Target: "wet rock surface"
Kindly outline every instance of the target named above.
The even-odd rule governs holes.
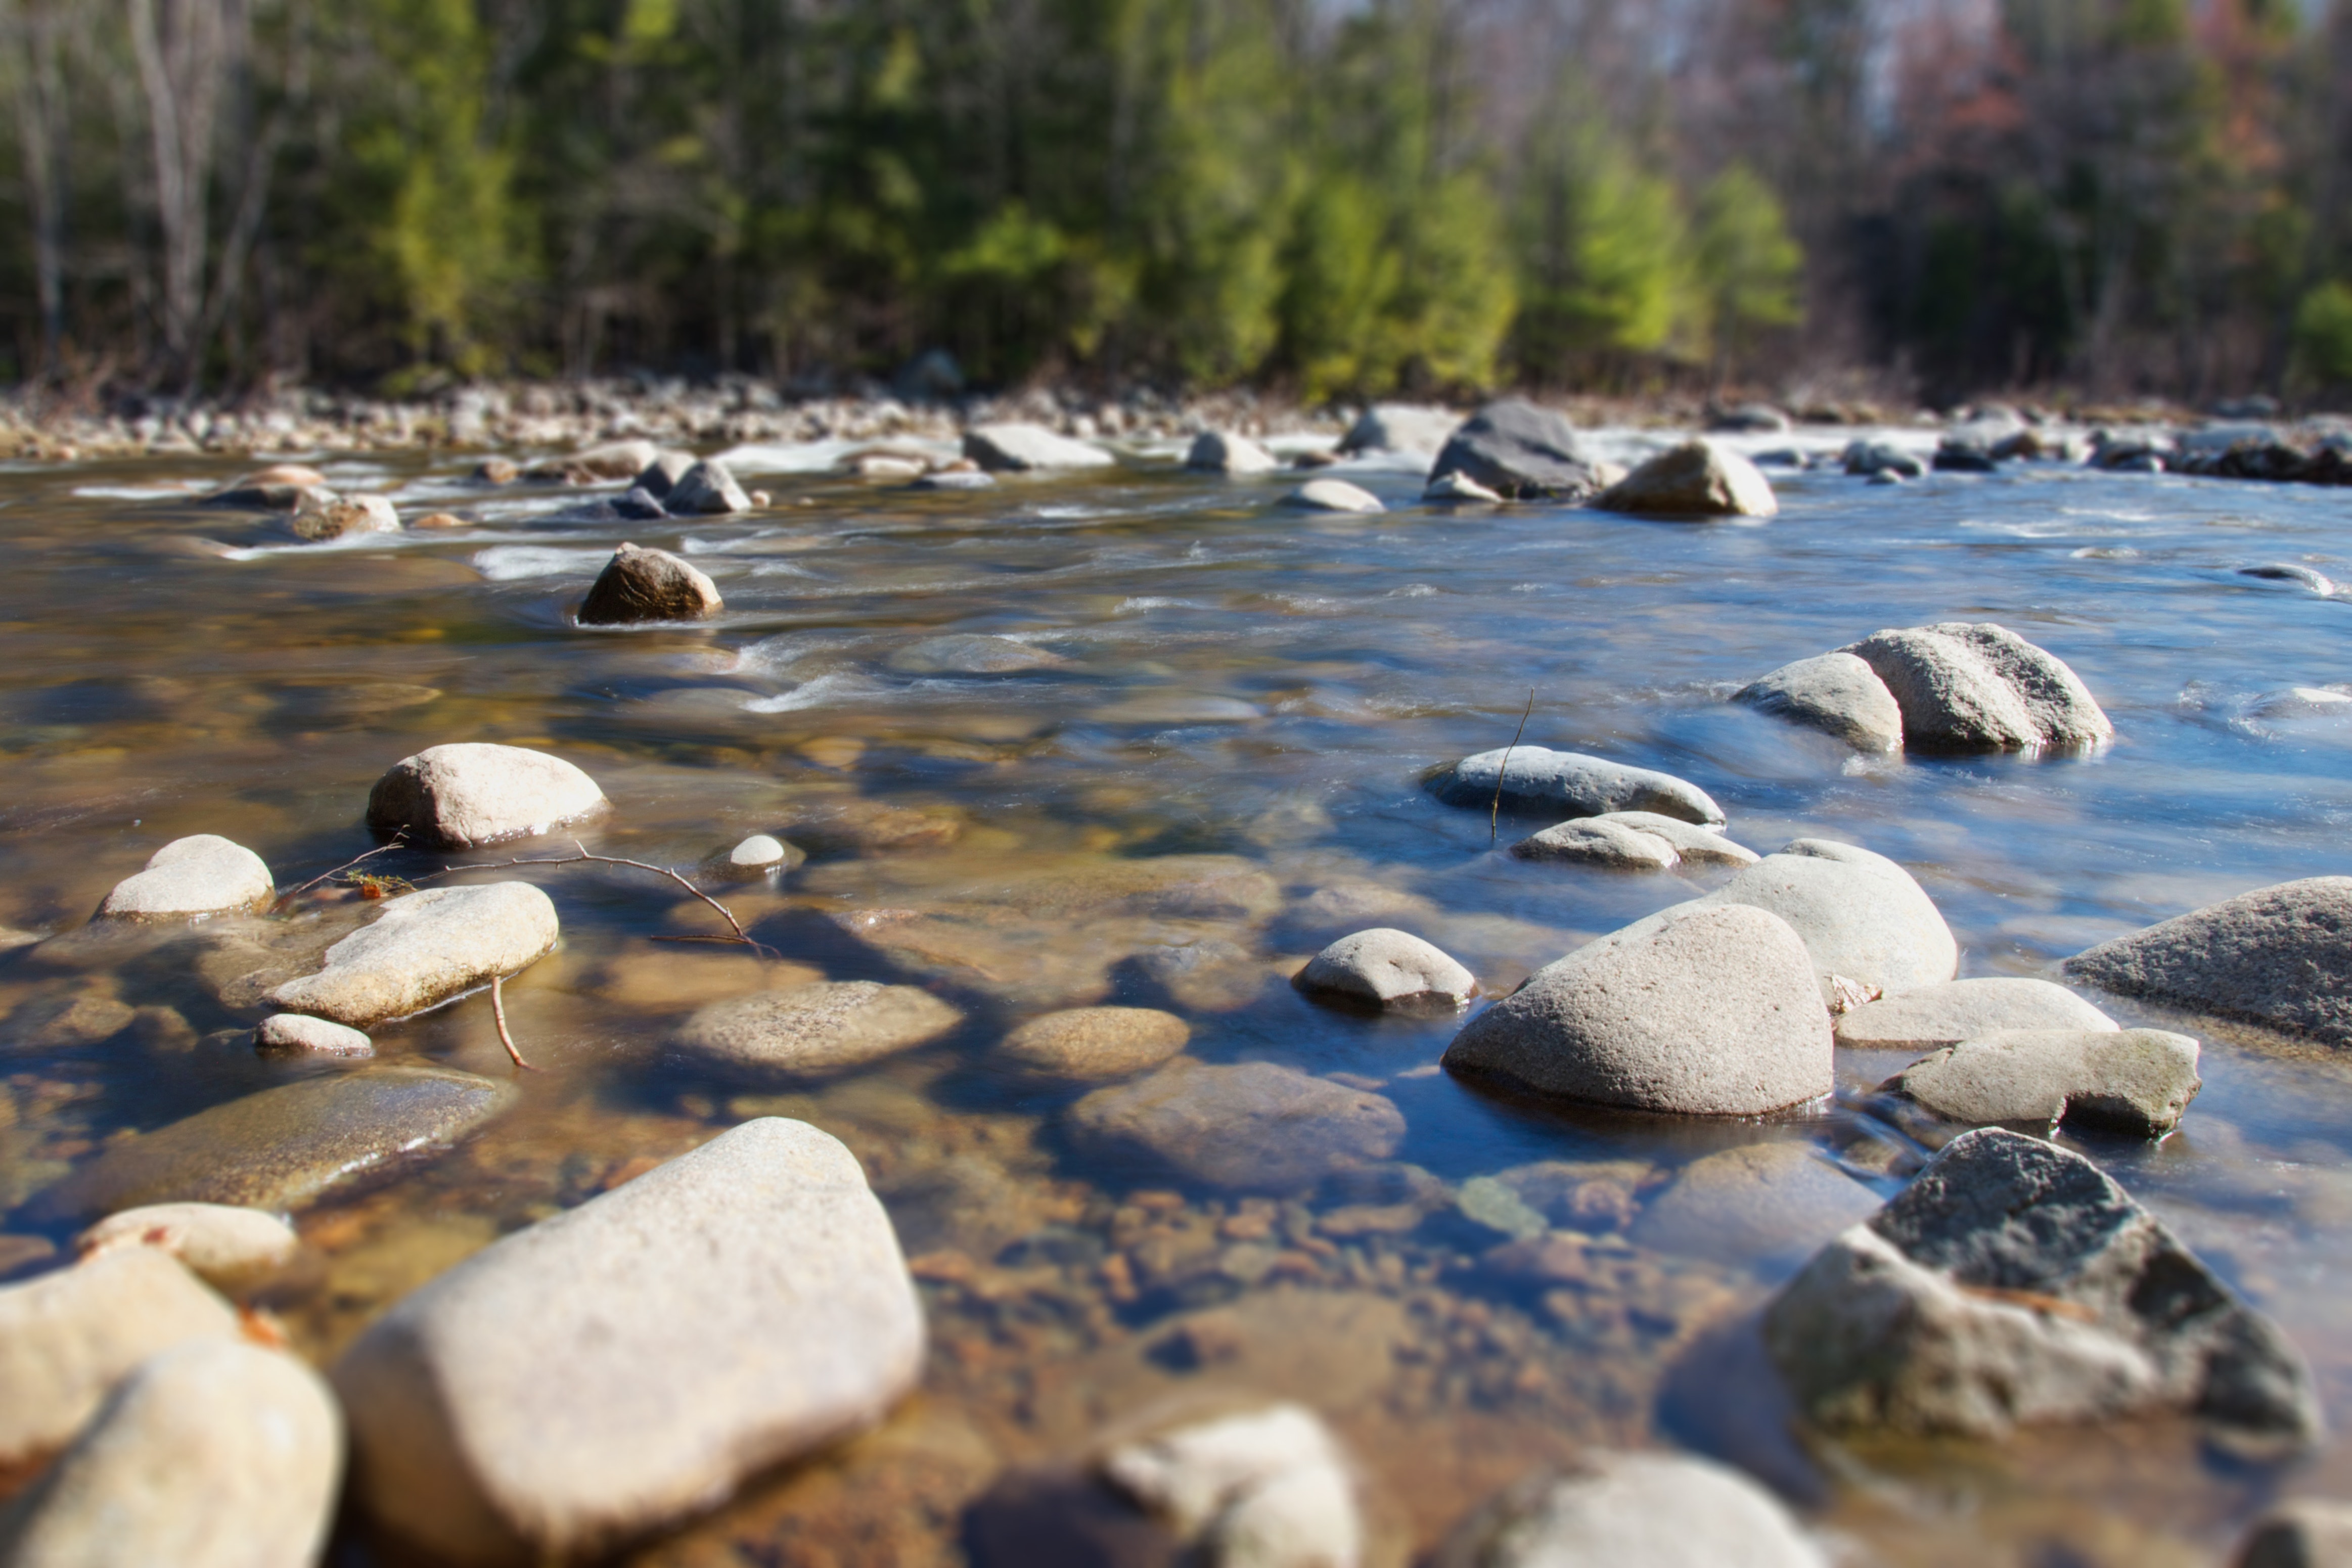
[[[299,1207],[335,1187],[444,1150],[509,1109],[518,1095],[511,1085],[444,1068],[383,1065],[307,1079],[231,1101],[114,1145],[40,1197],[39,1209],[60,1218],[91,1218],[148,1204],[188,1200],[273,1209]]]
[[[492,1562],[588,1554],[706,1507],[751,1471],[801,1455],[876,1422],[916,1383],[924,1348],[923,1313],[889,1220],[852,1155],[838,1141],[803,1124],[770,1117],[750,1122],[589,1203],[503,1239],[405,1299],[346,1352],[332,1374],[351,1422],[355,1491],[365,1507],[400,1535],[451,1561]]]
[[[1892,994],[1951,980],[1958,964],[1958,943],[1933,902],[1909,873],[1893,861],[1859,846],[1804,838],[1763,859],[1699,902],[1714,904],[1743,904],[1771,912],[1792,927],[1804,943],[1828,1000],[1834,976]]]
[[[623,543],[600,574],[577,613],[583,625],[607,625],[699,620],[719,612],[724,601],[708,576],[687,561],[669,552]]]
[[[128,1377],[77,1442],[0,1522],[0,1560],[30,1568],[95,1563],[170,1563],[181,1568],[301,1568],[319,1560],[334,1511],[342,1465],[341,1420],[332,1397],[317,1375],[289,1355],[225,1338],[205,1338],[161,1351]]]
[[[1904,743],[1903,713],[1893,693],[1868,663],[1851,653],[1835,652],[1797,661],[1774,670],[1735,693],[1732,699],[1766,713],[1833,735],[1862,751],[1898,751]]]
[[[1514,1484],[1464,1521],[1433,1558],[1433,1568],[1564,1568],[1570,1564],[1614,1564],[1625,1568],[1825,1568],[1829,1560],[1773,1495],[1738,1471],[1706,1460],[1677,1454],[1595,1453],[1565,1473],[1540,1474]]]
[[[1809,1144],[1781,1141],[1756,1144],[1706,1156],[1685,1167],[1673,1183],[1649,1200],[1629,1234],[1637,1244],[1665,1252],[1732,1262],[1757,1259],[1774,1270],[1792,1266],[1837,1233],[1878,1211],[1880,1195],[1837,1168]]]
[[[1285,505],[1304,511],[1346,514],[1367,514],[1385,511],[1385,507],[1377,497],[1361,487],[1342,480],[1326,478],[1310,481],[1285,497]]]
[[[466,849],[544,832],[601,814],[609,804],[593,779],[565,759],[526,748],[483,743],[459,743],[431,747],[394,765],[373,787],[367,804],[367,826],[380,835],[404,834],[406,842],[418,847]]]
[[[1390,1099],[1268,1062],[1213,1065],[1181,1060],[1136,1082],[1096,1091],[1070,1110],[1072,1137],[1106,1158],[1131,1164],[1139,1159],[1214,1187],[1275,1191],[1304,1187],[1339,1168],[1387,1157],[1405,1132],[1405,1120]]]
[[[1281,465],[1278,460],[1263,447],[1247,437],[1233,432],[1211,431],[1202,433],[1192,444],[1185,459],[1185,466],[1193,469],[1235,476],[1250,476],[1276,471]]]
[[[1491,807],[1499,784],[1504,806],[1522,810],[1564,809],[1583,817],[1633,811],[1654,813],[1706,826],[1719,826],[1727,821],[1721,808],[1698,787],[1667,774],[1584,755],[1534,746],[1521,746],[1478,753],[1462,759],[1430,778],[1429,787],[1445,804]]]
[[[1123,1077],[1155,1067],[1181,1052],[1191,1038],[1191,1025],[1176,1015],[1155,1009],[1101,1007],[1066,1009],[1027,1020],[1007,1035],[997,1049],[1004,1060],[1029,1072],[1079,1082]]]
[[[2250,1528],[2231,1560],[2231,1568],[2344,1568],[2352,1563],[2352,1505],[2319,1499],[2297,1499],[2273,1507]]]
[[[2105,1419],[2164,1409],[2192,1415],[2228,1441],[2259,1449],[2294,1448],[2316,1437],[2321,1421],[2309,1368],[2279,1328],[2243,1302],[2156,1219],[2084,1157],[2021,1134],[1986,1128],[1958,1138],[1874,1218],[1833,1240],[1774,1299],[1764,1318],[1768,1349],[1807,1417],[1826,1427],[1997,1436],[2021,1425]]]
[[[668,490],[658,497],[664,509],[673,516],[688,517],[746,512],[752,509],[752,502],[726,465],[717,459],[698,462],[680,475]]]
[[[961,1011],[918,988],[854,981],[823,982],[719,1002],[698,1011],[678,1030],[675,1044],[689,1056],[735,1071],[791,1076],[813,1076],[849,1071],[938,1039],[963,1022]]]
[[[1705,440],[1691,440],[1648,459],[1593,499],[1594,507],[1614,512],[1678,517],[1776,517],[1780,506],[1769,481],[1746,456]]]
[[[1996,623],[1946,622],[1920,628],[1882,631],[1841,651],[1865,662],[1891,691],[1902,713],[1904,746],[1916,750],[1984,751],[2090,747],[2113,737],[2113,725],[2079,679],[2064,663]]]
[[[1673,844],[1660,835],[1624,823],[1612,814],[1574,820],[1548,829],[1513,844],[1509,852],[1517,859],[1579,863],[1622,871],[1664,871],[1678,867],[1682,858]]]
[[[962,453],[984,470],[993,472],[1091,468],[1112,465],[1116,459],[1102,448],[1061,435],[1038,425],[1013,423],[978,424],[963,434]]]
[[[1948,1046],[1973,1038],[2011,1030],[2115,1030],[2116,1023],[2081,996],[2052,982],[2024,977],[1991,977],[1917,987],[1851,1009],[1839,1017],[1835,1031],[1839,1044],[1864,1049],[1897,1050]]]
[[[1445,1050],[1446,1069],[1587,1103],[1692,1115],[1757,1115],[1826,1095],[1832,1086],[1830,1024],[1802,942],[1783,920],[1759,908],[1685,906],[1641,920],[1537,971],[1523,988],[1472,1019]]]
[[[2262,1025],[2290,1036],[2339,1048],[2352,1040],[2352,877],[2316,877],[2259,889],[2090,948],[2065,961],[2068,977],[2123,996],[2137,997]]]
[[[289,1013],[278,1013],[264,1019],[256,1030],[256,1049],[264,1054],[341,1058],[366,1058],[374,1055],[373,1041],[363,1031],[321,1019]]]
[[[362,1029],[425,1010],[491,980],[520,971],[547,953],[556,942],[559,924],[552,903],[536,886],[518,881],[472,886],[426,889],[389,900],[374,922],[327,948],[320,972],[279,984],[265,999],[275,1007]]]
[[[153,1248],[175,1259],[204,1281],[231,1297],[243,1296],[268,1281],[292,1263],[300,1252],[299,1238],[282,1218],[263,1209],[204,1203],[163,1203],[119,1211],[84,1231],[76,1240],[76,1250],[84,1260],[122,1247]]]
[[[1297,982],[1302,989],[1354,1003],[1382,1009],[1451,1010],[1466,1003],[1478,988],[1475,977],[1463,966],[1428,941],[1393,928],[1374,928],[1348,936],[1324,948],[1301,970]]]
[[[149,1247],[111,1249],[79,1264],[0,1289],[0,1466],[20,1467],[66,1448],[123,1380],[152,1356],[191,1341],[234,1339],[237,1319],[232,1308],[165,1252]]]
[[[1916,1062],[1884,1087],[1948,1121],[1969,1125],[2005,1124],[2045,1134],[2061,1124],[2140,1137],[2159,1137],[2177,1126],[2201,1086],[2197,1040],[2159,1030],[2016,1030],[1973,1037]]]
[[[268,864],[253,852],[218,835],[202,834],[173,841],[156,851],[141,872],[115,885],[100,906],[98,917],[104,920],[151,921],[196,919],[211,915],[265,908],[276,894]]]
[[[1458,473],[1507,498],[1582,498],[1601,489],[1601,476],[1565,416],[1518,399],[1507,399],[1486,404],[1452,433],[1438,455],[1430,476],[1433,480]]]

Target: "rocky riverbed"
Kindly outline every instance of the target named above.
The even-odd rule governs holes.
[[[2331,1435],[2352,1391],[2352,671],[2336,653],[2347,511],[2326,428],[2141,427],[1980,412],[1960,423],[1585,429],[1534,406],[1317,417],[1236,404],[772,405],[741,389],[551,403],[452,396],[425,415],[40,426],[0,486],[16,569],[0,591],[9,793],[0,833],[0,1563],[87,1561],[93,1539],[190,1563],[491,1562],[1326,1564],[2202,1563],[2340,1540],[2352,1453]]]

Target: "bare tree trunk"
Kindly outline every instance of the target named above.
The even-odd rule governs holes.
[[[129,29],[148,117],[158,223],[163,253],[159,305],[168,376],[191,386],[200,374],[206,331],[206,275],[210,241],[208,214],[215,120],[224,87],[232,70],[240,67],[250,26],[245,0],[127,0]]]
[[[29,201],[37,301],[41,323],[41,373],[54,377],[60,368],[64,326],[64,181],[58,155],[64,140],[65,99],[58,65],[58,16],[44,0],[34,0],[27,13],[18,14],[13,5],[7,8],[8,29],[23,51],[22,80],[16,99],[19,137]]]

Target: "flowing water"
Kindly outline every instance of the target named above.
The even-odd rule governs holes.
[[[678,1563],[954,1561],[971,1500],[1006,1469],[1076,1453],[1105,1426],[1195,1385],[1247,1386],[1300,1397],[1327,1415],[1362,1465],[1389,1560],[1425,1549],[1488,1490],[1592,1442],[1695,1443],[1766,1473],[1869,1562],[2035,1564],[2205,1562],[2275,1491],[2352,1489],[2352,1448],[2284,1471],[2221,1463],[2164,1422],[1920,1448],[1795,1442],[1731,1324],[1803,1255],[1765,1227],[1678,1239],[1643,1218],[1682,1166],[1744,1142],[1800,1141],[1888,1192],[1906,1154],[1851,1109],[1725,1126],[1597,1116],[1497,1102],[1434,1070],[1457,1019],[1359,1016],[1308,1002],[1285,978],[1325,941],[1371,924],[1430,936],[1497,993],[1579,943],[1710,884],[1516,862],[1497,849],[1545,822],[1441,806],[1418,783],[1432,765],[1508,742],[1533,695],[1525,740],[1665,769],[1705,787],[1758,851],[1808,834],[1860,841],[1910,867],[1961,939],[1963,975],[2045,975],[2084,946],[2257,885],[2352,869],[2352,713],[2351,604],[2236,569],[2277,560],[2352,578],[2348,493],[2035,467],[1882,488],[1832,474],[1775,472],[1784,511],[1770,523],[1682,526],[1556,507],[1428,508],[1404,465],[1342,469],[1391,503],[1386,516],[1329,518],[1276,507],[1287,482],[1208,479],[1146,454],[1107,477],[1014,479],[980,494],[909,494],[826,476],[827,450],[763,449],[737,458],[776,505],[740,520],[564,522],[580,492],[467,489],[455,463],[396,457],[326,464],[334,483],[467,512],[475,528],[309,547],[191,497],[232,470],[199,458],[0,471],[10,570],[0,583],[0,925],[65,931],[165,841],[215,831],[256,849],[289,889],[371,848],[360,810],[386,766],[431,744],[480,739],[554,749],[596,777],[616,810],[581,835],[593,852],[688,867],[756,831],[812,852],[780,883],[711,888],[776,956],[670,940],[724,929],[673,884],[617,867],[527,868],[562,911],[562,946],[507,988],[509,1018],[532,1062],[520,1109],[454,1151],[331,1194],[297,1217],[320,1266],[273,1303],[299,1350],[323,1361],[400,1293],[488,1242],[759,1113],[798,1114],[840,1135],[865,1161],[922,1280],[934,1342],[923,1394],[880,1432],[759,1485],[640,1558]],[[2352,1406],[2352,1084],[2338,1061],[2202,1028],[2205,1089],[2179,1132],[2158,1145],[2084,1145],[2298,1340],[2340,1425]],[[1196,1058],[1278,1062],[1386,1094],[1408,1124],[1395,1165],[1290,1193],[1214,1191],[1087,1156],[1063,1119],[1086,1085],[1043,1086],[1002,1068],[991,1048],[1024,1017],[1106,1000],[1166,1008],[1190,1019]],[[249,1024],[167,947],[102,963],[25,946],[0,959],[0,1210],[123,1135],[309,1071],[253,1056]],[[1880,629],[1958,618],[1999,621],[2071,662],[2115,719],[2119,739],[2087,758],[1868,758],[1724,701],[1755,674]],[[943,1042],[824,1083],[750,1085],[691,1067],[663,1046],[687,1011],[714,998],[820,976],[925,984],[967,1015]],[[1493,1174],[1542,1160],[1614,1162],[1578,1278],[1496,1271]],[[621,538],[682,551],[718,581],[727,611],[698,630],[578,631],[568,612]],[[509,1075],[484,997],[378,1030],[379,1052]],[[69,1233],[0,1220],[0,1266],[32,1273]],[[382,857],[370,869],[409,877],[503,852]],[[1906,1060],[1841,1051],[1841,1082],[1864,1091]],[[73,1005],[120,1027],[93,1040],[55,1021]],[[338,1561],[394,1561],[351,1523]]]

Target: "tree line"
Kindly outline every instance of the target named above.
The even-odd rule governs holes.
[[[938,349],[982,386],[1052,378],[1278,387],[1310,399],[1528,386],[1612,391],[1764,384],[1864,368],[1941,398],[1990,388],[2312,395],[2352,381],[2352,236],[2340,217],[2351,142],[2352,0],[1,0],[0,378],[88,388],[226,391],[290,379],[418,391],[471,377],[744,371],[808,385],[890,373]]]

